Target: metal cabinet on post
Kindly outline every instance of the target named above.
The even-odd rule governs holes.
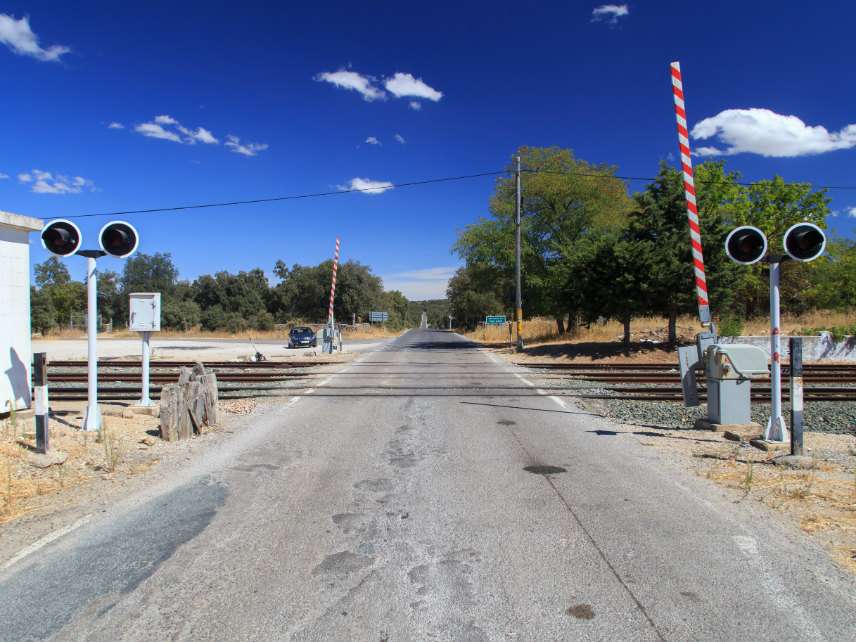
[[[768,374],[768,357],[765,351],[757,347],[749,345],[736,345],[716,344],[708,347],[705,352],[705,368],[707,380],[708,404],[708,420],[714,424],[746,424],[751,422],[751,378]]]
[[[154,405],[149,395],[149,375],[151,351],[150,346],[150,333],[160,331],[161,321],[161,293],[131,293],[129,304],[129,330],[141,332],[142,342],[142,387],[139,405],[145,407]]]

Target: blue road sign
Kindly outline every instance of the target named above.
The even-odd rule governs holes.
[[[507,320],[505,315],[489,315],[491,316],[486,316],[485,323],[491,325],[499,325],[506,324]]]

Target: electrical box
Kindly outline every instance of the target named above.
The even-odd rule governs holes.
[[[736,379],[746,379],[756,376],[769,374],[767,362],[768,360],[767,353],[759,347],[739,344],[719,344],[709,347],[708,376],[717,380]]]
[[[160,331],[161,317],[161,293],[130,293],[130,300],[129,329],[133,331],[144,332]]]
[[[708,420],[714,424],[747,424],[751,422],[751,378],[768,374],[767,355],[762,349],[751,345],[731,344],[713,344],[705,350],[706,358],[705,368],[707,377],[708,399]]]

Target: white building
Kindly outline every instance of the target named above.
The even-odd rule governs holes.
[[[0,211],[0,414],[9,412],[13,403],[16,409],[30,408],[31,402],[31,364],[32,360],[30,306],[30,274],[29,233],[42,230],[43,224],[40,219]]]

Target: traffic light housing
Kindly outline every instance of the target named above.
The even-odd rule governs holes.
[[[750,265],[760,261],[766,253],[768,244],[765,234],[759,229],[752,226],[740,226],[729,233],[725,241],[725,249],[729,258],[738,264]]]
[[[63,219],[57,219],[48,223],[43,229],[41,235],[42,246],[48,251],[57,256],[65,257],[74,255],[80,248],[82,240],[82,236],[78,227],[70,221]]]
[[[99,234],[99,243],[102,249],[109,255],[119,258],[124,258],[130,256],[137,249],[139,238],[137,231],[131,224],[124,221],[113,221],[104,225]]]
[[[783,243],[785,251],[792,259],[803,262],[811,261],[821,256],[826,246],[826,237],[823,231],[815,224],[805,222],[792,225],[784,234]]]

